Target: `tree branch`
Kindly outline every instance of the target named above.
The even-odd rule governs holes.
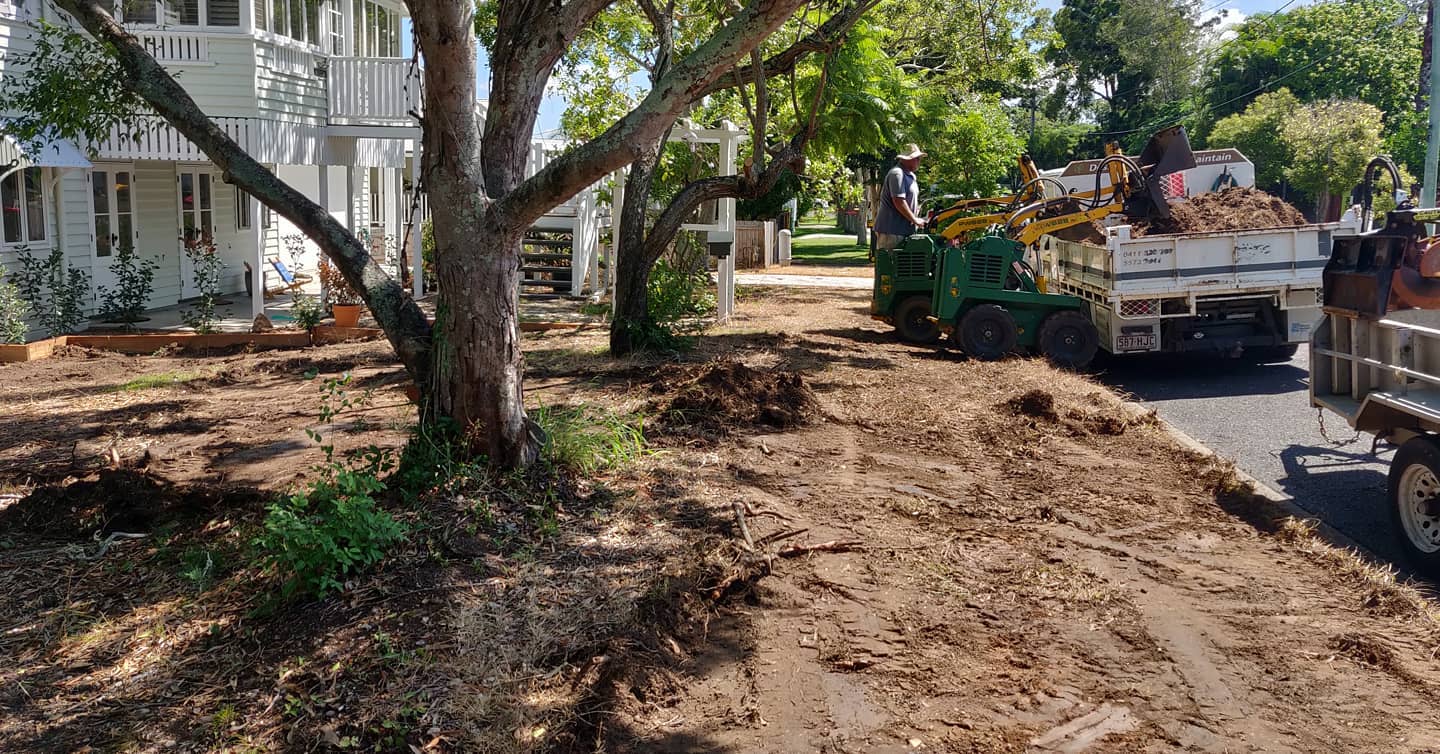
[[[284,182],[247,153],[202,111],[190,95],[132,34],[113,19],[106,7],[94,0],[54,0],[96,39],[109,46],[126,77],[125,85],[142,98],[154,111],[194,144],[223,171],[225,179],[302,229],[337,266],[349,284],[361,293],[405,367],[420,385],[428,371],[429,327],[423,314],[398,283],[381,270],[355,236],[332,218],[329,212]]]
[[[849,5],[828,19],[813,32],[765,61],[764,68],[766,77],[772,77],[793,71],[797,64],[809,54],[828,51],[842,42],[845,36],[865,14],[879,4],[879,0],[860,0]],[[735,87],[734,83],[721,79],[709,86],[701,95],[707,95]]]
[[[497,199],[491,210],[507,227],[522,227],[533,223],[552,207],[562,203],[596,181],[633,160],[637,149],[659,137],[690,104],[701,98],[710,85],[784,23],[805,0],[754,0],[691,54],[682,59],[657,80],[648,96],[633,110],[592,141],[559,156],[537,174]]]

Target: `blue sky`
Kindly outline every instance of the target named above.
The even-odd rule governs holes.
[[[1226,13],[1226,23],[1237,22],[1249,16],[1270,14],[1286,4],[1285,0],[1214,0],[1202,3],[1202,8],[1212,8],[1211,14]],[[536,127],[537,132],[543,133],[557,129],[564,104],[558,96],[550,95],[543,100]],[[480,98],[488,97],[490,72],[482,50],[477,75]],[[1054,10],[1061,6],[1063,0],[1037,0],[1037,6]],[[1313,0],[1296,0],[1285,10],[1308,4]]]

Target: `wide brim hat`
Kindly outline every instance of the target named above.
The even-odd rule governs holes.
[[[925,152],[921,151],[917,144],[909,143],[904,146],[897,155],[897,159],[915,159],[926,156]]]

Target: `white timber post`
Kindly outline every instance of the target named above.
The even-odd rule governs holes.
[[[778,263],[783,266],[788,266],[791,261],[791,254],[792,232],[787,229],[781,229],[778,234]]]
[[[412,194],[410,224],[410,241],[412,272],[412,296],[417,300],[424,296],[422,233],[423,214],[420,209],[421,201],[419,194],[420,186],[420,168],[421,158],[417,139],[412,150],[410,170],[411,174]]]
[[[352,234],[358,234],[359,229],[357,205],[359,200],[356,194],[356,184],[355,167],[351,165],[346,165],[347,220],[347,224]]]
[[[615,171],[611,215],[611,245],[606,276],[609,282],[609,287],[613,290],[615,285],[619,255],[621,248],[621,217],[623,213],[625,198],[625,170],[622,168]]]
[[[264,301],[265,255],[265,232],[262,226],[263,208],[259,200],[252,196],[249,201],[249,216],[251,230],[254,240],[254,255],[252,259],[252,318],[263,315],[265,307]]]
[[[717,266],[717,320],[721,323],[727,323],[733,314],[735,297],[735,198],[720,199],[719,216],[720,234],[711,234],[712,254],[716,243],[728,243],[728,251],[719,260]],[[721,127],[725,132],[719,144],[719,174],[728,176],[736,174],[739,132],[733,123],[722,120]]]

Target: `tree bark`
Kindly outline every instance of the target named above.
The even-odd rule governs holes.
[[[517,294],[524,228],[496,222],[489,196],[512,188],[523,175],[540,90],[528,97],[510,85],[501,100],[532,115],[490,118],[483,147],[475,110],[476,42],[472,32],[474,5],[466,0],[412,0],[411,6],[426,67],[424,142],[422,173],[436,201],[432,202],[436,270],[440,287],[432,394],[436,411],[457,421],[476,450],[486,453],[493,464],[513,469],[531,464],[538,456],[540,440],[525,412],[523,386],[524,361],[519,339]],[[521,6],[509,2],[501,17]],[[513,131],[523,128],[526,138],[520,140]]]
[[[250,156],[201,110],[187,92],[132,34],[114,20],[106,8],[93,0],[57,0],[57,5],[77,20],[84,29],[110,47],[127,77],[126,85],[144,99],[160,116],[203,151],[222,171],[227,180],[293,223],[312,239],[361,295],[411,377],[422,387],[428,382],[429,368],[430,327],[423,313],[400,284],[382,271],[356,237],[331,217],[329,213]]]
[[[621,246],[618,250],[610,336],[611,354],[622,355],[631,353],[644,345],[643,340],[652,324],[648,308],[648,273],[655,262],[646,258],[645,241],[650,192],[664,141],[650,146],[632,164],[626,180],[625,199],[619,219]]]

